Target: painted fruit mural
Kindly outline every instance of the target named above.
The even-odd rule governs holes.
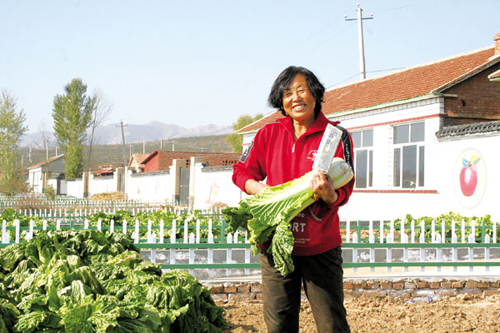
[[[463,161],[463,167],[460,172],[459,177],[460,187],[462,192],[464,196],[470,197],[475,193],[477,185],[478,179],[478,172],[477,165],[480,160],[480,156],[474,155],[468,159],[464,158]]]

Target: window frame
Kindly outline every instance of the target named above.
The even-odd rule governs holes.
[[[392,126],[393,136],[392,145],[393,163],[392,167],[393,173],[392,187],[399,189],[420,189],[425,187],[425,124],[424,120],[419,122],[415,122],[395,125]],[[414,182],[414,186],[409,186],[405,185],[405,175],[407,172],[408,168],[405,169],[405,162],[408,162],[408,155],[411,149],[414,149],[410,157],[415,159],[411,166],[410,171],[415,174],[415,178],[409,180]],[[406,138],[401,137],[400,134],[406,134]],[[403,128],[407,126],[409,127],[407,129]],[[416,133],[417,130],[422,133]]]
[[[356,174],[354,188],[357,189],[369,189],[373,188],[373,177],[374,173],[373,169],[374,147],[374,133],[373,128],[369,128],[356,131],[352,131],[351,135],[353,139],[354,169]],[[366,158],[363,160],[365,164],[364,167],[364,177],[359,177],[360,175],[359,165],[360,161],[359,155],[364,152],[366,152]],[[362,184],[359,183],[360,179],[364,179],[366,181]],[[359,134],[359,143],[356,137],[357,134]],[[370,136],[367,141],[366,135],[370,135]],[[361,187],[360,185],[365,185]]]

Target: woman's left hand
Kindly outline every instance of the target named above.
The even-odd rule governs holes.
[[[313,191],[315,199],[320,199],[327,203],[334,203],[338,198],[338,194],[335,189],[332,182],[331,178],[328,174],[318,170],[313,176],[311,183],[311,187]]]

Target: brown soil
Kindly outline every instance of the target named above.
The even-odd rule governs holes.
[[[500,332],[500,297],[496,295],[484,297],[462,294],[456,297],[444,298],[433,303],[417,303],[409,305],[405,305],[403,300],[395,299],[356,299],[346,300],[345,304],[347,311],[349,324],[352,332],[367,333],[379,332],[390,333],[398,333],[447,332],[451,333],[468,332]],[[229,326],[224,332],[234,332],[238,333],[251,332],[266,332],[262,314],[262,303],[258,301],[241,301],[233,301],[217,302],[222,308]],[[300,317],[300,333],[306,333],[316,332],[313,316],[308,302],[303,302]]]

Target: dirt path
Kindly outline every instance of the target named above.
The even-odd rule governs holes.
[[[371,333],[375,332],[394,333],[411,333],[444,332],[455,333],[466,332],[487,333],[500,332],[500,295],[481,297],[463,294],[456,297],[445,298],[433,303],[417,303],[406,306],[402,300],[389,298],[377,300],[359,299],[346,300],[345,304],[352,333]],[[223,332],[267,332],[262,315],[262,304],[258,301],[231,301],[217,303],[224,309],[225,317],[229,324],[229,328]],[[303,301],[300,322],[300,333],[312,333],[316,331],[313,317],[308,303]]]

